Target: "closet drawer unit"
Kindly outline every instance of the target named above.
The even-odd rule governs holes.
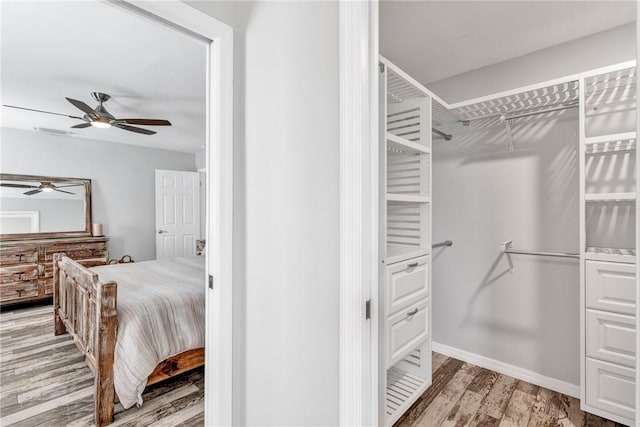
[[[586,358],[586,383],[585,387],[586,395],[586,404],[590,406],[630,420],[634,420],[635,380],[635,373],[634,369],[592,359]]]
[[[426,298],[429,296],[430,256],[424,256],[422,257],[413,259],[389,265],[387,269],[386,296],[385,295],[387,315],[391,315],[408,306]]]
[[[30,245],[28,246],[9,246],[0,248],[0,267],[29,263],[38,263],[38,245]]]
[[[0,267],[0,284],[24,281],[33,280],[37,279],[39,275],[39,271],[37,263],[28,263],[28,264],[5,266]]]
[[[412,305],[393,315],[388,317],[386,327],[387,346],[386,367],[389,368],[407,356],[429,336],[429,309],[428,300],[424,300],[416,304]]]
[[[598,309],[626,314],[635,315],[635,264],[627,264],[603,262],[591,261],[586,261],[586,304],[588,308]]]
[[[631,316],[586,309],[586,350],[587,356],[614,363],[627,366],[632,368],[635,367],[635,317]]]
[[[11,302],[19,302],[24,299],[28,301],[30,298],[37,297],[39,293],[38,280],[31,280],[29,281],[25,281],[10,283],[6,283],[0,284],[0,303]]]

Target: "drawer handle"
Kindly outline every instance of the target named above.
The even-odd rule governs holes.
[[[412,268],[417,267],[419,263],[417,262],[413,262],[415,263],[408,264],[407,267],[408,268]]]
[[[418,308],[416,308],[408,312],[407,313],[407,317],[415,316],[414,315],[418,313]]]

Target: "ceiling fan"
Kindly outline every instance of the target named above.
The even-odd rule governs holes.
[[[70,127],[73,128],[84,128],[92,126],[99,128],[105,128],[114,127],[133,132],[148,135],[152,135],[157,132],[146,129],[129,125],[162,126],[172,126],[168,120],[131,118],[123,119],[118,119],[107,111],[103,104],[111,98],[110,95],[99,92],[92,92],[91,95],[100,104],[94,109],[85,103],[81,101],[66,97],[65,99],[86,114],[82,117],[40,110],[8,105],[3,105],[7,107],[50,114],[60,115],[75,119],[83,120],[86,123],[81,123]]]
[[[42,181],[39,186],[33,185],[22,184],[6,183],[0,183],[0,186],[6,187],[17,188],[31,188],[34,190],[27,191],[22,194],[27,195],[32,195],[37,194],[41,192],[51,192],[55,191],[74,195],[75,193],[63,190],[60,190],[60,188],[79,186],[84,184],[73,184],[67,185],[57,186],[50,182],[46,181]]]

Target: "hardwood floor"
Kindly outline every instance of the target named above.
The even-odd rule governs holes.
[[[0,426],[71,426],[76,427],[93,425],[93,375],[69,335],[53,336],[52,305],[5,309],[0,314]],[[143,395],[144,403],[139,409],[135,407],[125,410],[117,403],[115,408],[114,426],[202,426],[204,422],[204,367],[162,383],[149,387]]]
[[[515,427],[623,427],[621,425],[581,411],[578,399],[537,386],[433,352],[433,379],[432,384],[412,407],[401,418],[393,427],[437,427],[442,426]]]
[[[0,313],[0,426],[89,426],[93,424],[93,376],[68,334],[54,337],[52,307],[45,305],[4,311]],[[397,427],[476,426],[525,427],[559,426],[566,427],[612,427],[620,425],[580,411],[578,400],[501,374],[434,353],[433,358],[433,384],[398,422]],[[143,407],[126,410],[116,404],[114,426],[202,426],[204,418],[204,370],[199,369],[169,381],[149,387],[143,395]]]

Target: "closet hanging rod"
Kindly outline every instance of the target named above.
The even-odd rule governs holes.
[[[576,253],[556,252],[531,251],[527,250],[518,250],[512,249],[513,241],[502,242],[502,249],[503,253],[508,254],[530,255],[539,256],[555,257],[570,258],[580,258],[580,254]]]
[[[573,104],[569,105],[565,105],[557,107],[550,108],[545,110],[531,112],[519,114],[511,116],[505,116],[505,120],[510,120],[542,114],[557,111],[573,108],[578,108],[578,104]]]
[[[449,141],[452,139],[452,135],[450,134],[448,134],[437,129],[432,127],[432,132],[442,137],[447,141]]]
[[[453,243],[451,240],[447,240],[445,241],[432,244],[432,248],[444,247],[445,246],[449,247],[453,245]]]
[[[487,119],[497,117],[504,121],[507,121],[546,113],[568,109],[574,108],[578,108],[578,103],[572,103],[572,104],[557,106],[559,107],[553,107],[548,109],[529,112],[507,116],[508,113],[504,113],[496,114],[480,117],[459,120],[465,125],[467,125],[472,121]]]

